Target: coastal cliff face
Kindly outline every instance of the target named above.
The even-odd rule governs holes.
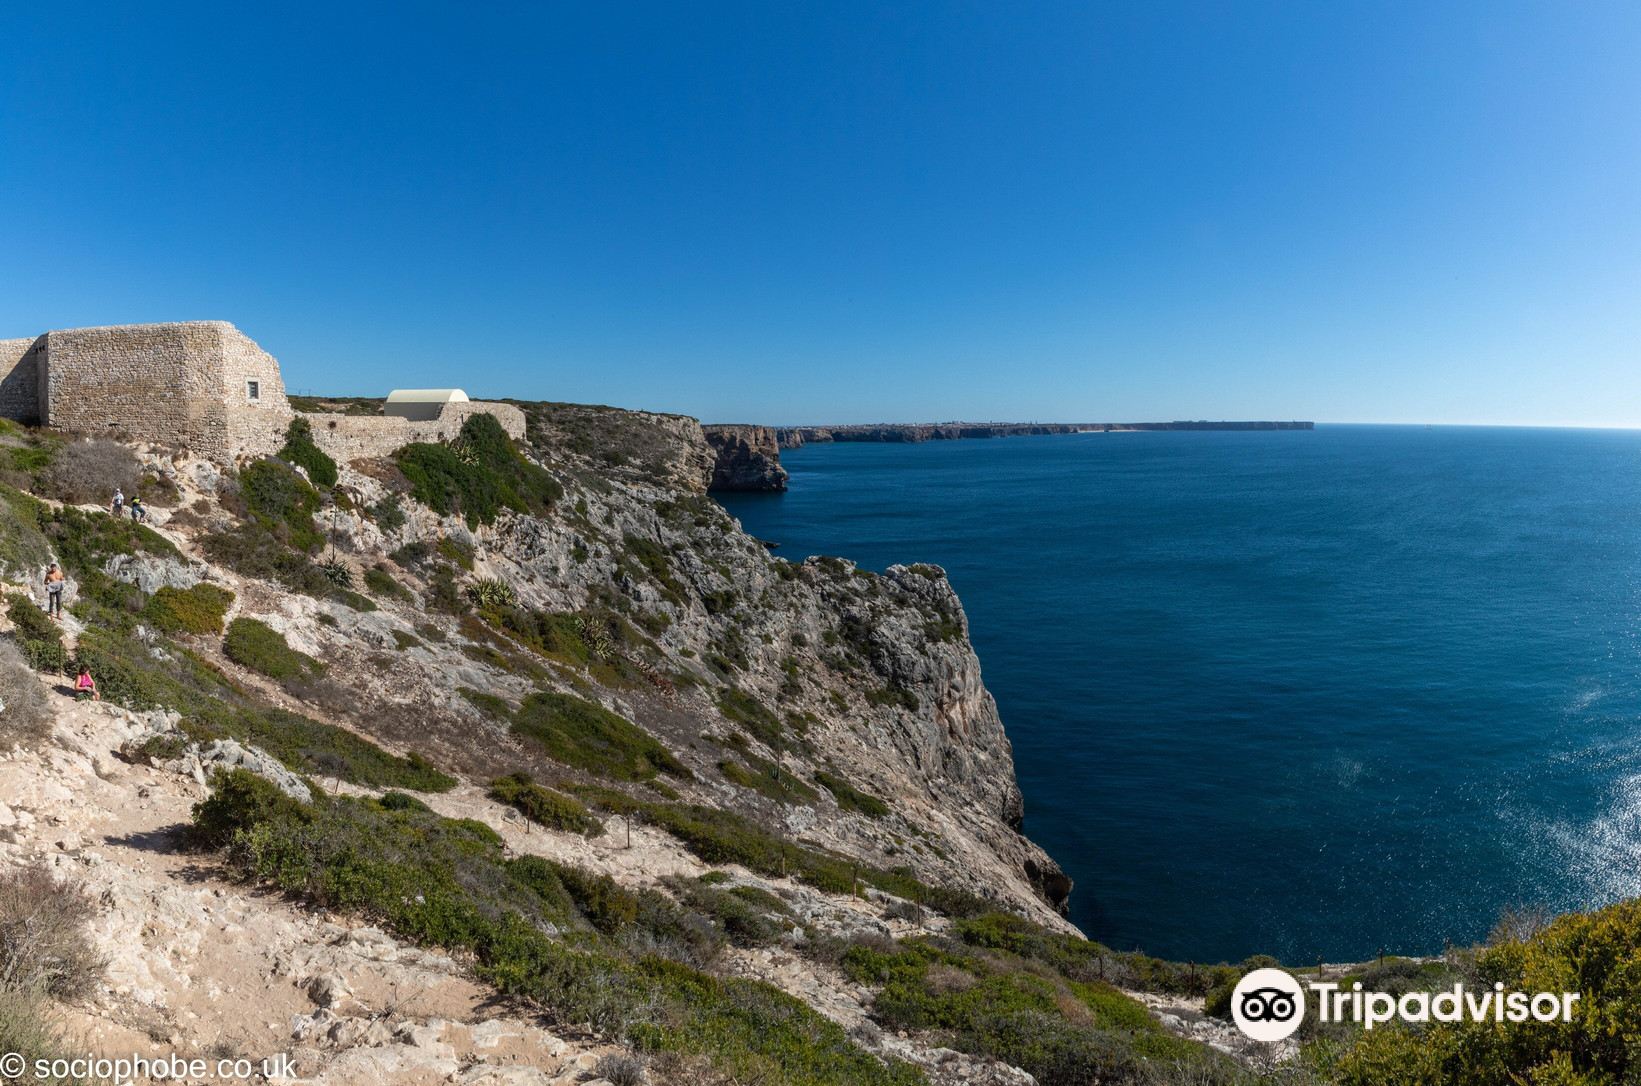
[[[715,453],[715,463],[710,485],[711,490],[732,492],[781,491],[787,488],[788,474],[779,461],[780,444],[773,428],[764,426],[715,424],[703,427],[704,438]]]
[[[777,559],[704,494],[721,459],[695,420],[574,405],[519,403],[529,422],[524,460],[502,439],[338,465],[336,485],[309,492],[303,473],[272,459],[231,473],[182,449],[131,449],[153,507],[151,529],[0,485],[0,569],[8,570],[0,627],[42,668],[39,699],[16,700],[18,656],[1,656],[0,739],[23,744],[0,768],[0,867],[43,862],[111,906],[90,933],[110,963],[105,980],[65,1014],[88,1042],[146,1052],[137,1022],[186,1049],[252,1033],[296,1053],[299,1073],[323,1082],[442,1081],[501,1053],[571,1083],[655,1037],[645,1015],[696,1015],[714,984],[741,993],[718,1011],[740,1024],[704,1052],[681,1040],[662,1044],[651,1080],[725,1083],[748,1066],[770,1083],[1024,1083],[1021,1071],[980,1050],[951,1051],[940,1034],[875,1028],[873,975],[841,960],[847,947],[954,933],[959,920],[999,909],[1055,937],[1077,937],[1061,913],[1071,882],[1020,830],[1023,809],[1008,738],[982,676],[961,604],[939,567],[911,564],[875,575],[839,558]],[[561,932],[577,933],[576,967],[609,971],[588,989],[495,964],[503,950],[461,942],[473,928],[423,914],[481,899],[480,916],[520,907],[509,871],[538,858],[569,887],[528,930],[510,932],[550,957]],[[240,812],[236,851],[200,856],[186,826],[232,770],[280,793]],[[281,867],[277,882],[316,912],[255,891],[281,825],[278,802],[301,805],[293,864],[320,864],[344,854],[375,882],[335,884]],[[27,596],[48,553],[68,561],[70,614],[54,629]],[[80,704],[51,693],[64,654],[92,662],[105,700]],[[338,890],[436,877],[446,834],[457,834],[454,882],[374,900]],[[759,1046],[798,1044],[830,1046],[804,1078]],[[0,443],[64,457],[59,437],[0,432]],[[745,1017],[775,998],[794,1000],[754,1029]],[[488,985],[537,1010],[502,1015]],[[773,430],[734,438],[773,453]],[[42,717],[15,731],[12,715],[39,704]],[[504,496],[492,515],[475,513],[483,493]],[[438,480],[479,472],[452,496]],[[218,947],[220,924],[252,936]],[[200,996],[232,989],[250,1002]],[[414,847],[392,843],[414,823]],[[664,959],[663,974],[632,970]]]

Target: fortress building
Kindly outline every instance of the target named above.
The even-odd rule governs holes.
[[[0,417],[85,435],[178,446],[223,464],[278,451],[295,412],[288,401],[277,361],[229,322],[202,321],[58,330],[30,339],[0,340]],[[388,455],[407,443],[449,441],[473,413],[491,413],[515,439],[525,436],[524,413],[512,405],[472,401],[457,390],[449,390],[439,402],[420,404],[418,411],[380,416],[308,414],[316,443],[338,461]]]

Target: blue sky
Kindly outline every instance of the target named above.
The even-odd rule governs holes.
[[[10,5],[0,17],[0,337],[74,325],[204,318],[232,320],[280,358],[290,388],[372,394],[393,386],[461,384],[476,394],[589,401],[752,421],[1249,418],[1641,425],[1641,8],[1632,3],[858,4],[678,5]]]

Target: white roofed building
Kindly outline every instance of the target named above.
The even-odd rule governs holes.
[[[462,389],[401,389],[392,391],[387,398],[384,407],[384,414],[390,417],[398,417],[413,421],[432,421],[438,419],[447,404],[470,402],[467,395]]]

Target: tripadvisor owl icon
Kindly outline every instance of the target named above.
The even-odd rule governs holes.
[[[1263,1042],[1274,1042],[1287,1038],[1295,1032],[1303,1022],[1305,1010],[1304,994],[1299,983],[1288,972],[1273,968],[1260,968],[1245,975],[1234,988],[1231,1003],[1232,1017],[1238,1028],[1251,1039]]]

